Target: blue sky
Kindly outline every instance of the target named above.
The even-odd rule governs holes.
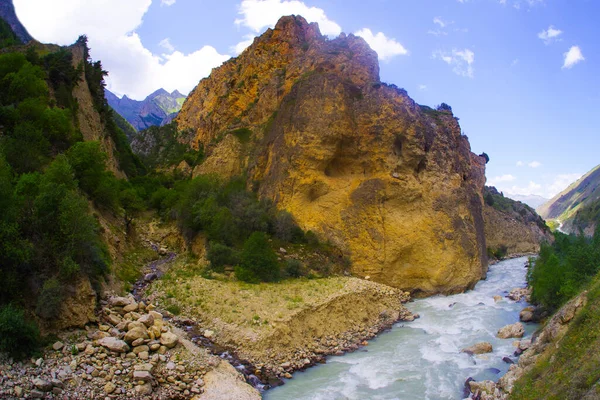
[[[17,13],[32,35],[42,41],[69,45],[82,33],[88,34],[93,57],[101,60],[109,73],[108,88],[118,94],[140,99],[160,87],[187,92],[215,66],[242,50],[247,41],[273,25],[281,15],[300,13],[310,20],[318,21],[324,33],[335,36],[341,31],[361,34],[380,54],[382,80],[404,88],[418,103],[432,106],[445,102],[451,105],[471,143],[474,152],[487,152],[491,159],[487,169],[488,182],[508,193],[552,196],[599,163],[600,131],[596,118],[600,95],[599,59],[600,2],[593,0],[324,0],[287,1],[283,0],[225,0],[219,1],[187,0],[14,0]]]

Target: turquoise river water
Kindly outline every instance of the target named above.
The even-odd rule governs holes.
[[[514,302],[504,297],[512,288],[525,286],[527,270],[524,266],[528,258],[522,257],[501,262],[490,267],[487,279],[479,282],[472,291],[450,296],[438,296],[413,301],[406,305],[412,312],[420,314],[420,318],[412,322],[399,322],[389,331],[378,336],[365,347],[346,355],[329,357],[326,363],[295,374],[280,387],[267,391],[263,397],[267,400],[389,400],[393,399],[412,400],[462,399],[464,383],[467,378],[498,380],[510,367],[501,358],[508,356],[515,360],[513,339],[500,339],[495,336],[499,328],[518,321],[520,310],[529,304],[522,302]],[[480,341],[489,341],[494,347],[493,353],[473,357],[459,351]],[[526,338],[530,336],[538,326],[534,324],[525,324]],[[493,295],[503,295],[503,301],[494,302]]]

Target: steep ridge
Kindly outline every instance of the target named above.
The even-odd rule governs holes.
[[[32,36],[28,33],[24,26],[22,25],[17,16],[15,10],[12,0],[0,0],[0,18],[7,22],[11,29],[17,36],[21,42],[26,43],[33,40]]]
[[[474,154],[456,119],[448,108],[437,110],[417,105],[404,90],[380,82],[377,55],[362,38],[349,35],[330,40],[320,34],[317,24],[308,24],[301,16],[282,17],[274,29],[269,29],[239,56],[214,69],[210,77],[202,80],[189,96],[176,120],[180,129],[196,132],[191,145],[205,148],[208,160],[194,169],[194,174],[216,173],[225,176],[246,174],[249,186],[253,186],[262,197],[274,200],[279,208],[290,211],[303,229],[311,230],[340,248],[352,259],[354,274],[419,294],[458,292],[471,287],[487,273],[487,260],[484,232],[482,195],[484,182],[485,159]]]
[[[107,89],[105,93],[108,103],[113,109],[130,123],[136,130],[140,131],[146,129],[151,126],[161,126],[170,122],[179,111],[186,97],[177,90],[170,93],[163,89],[159,89],[148,96],[142,101],[132,100],[125,95],[121,99]]]
[[[600,165],[598,165],[578,180],[537,209],[538,213],[547,220],[552,219],[560,221],[563,225],[561,229],[568,233],[578,233],[578,228],[572,224],[577,212],[600,199]],[[586,225],[582,228],[587,228],[589,224],[594,225],[593,221],[583,221],[582,218],[586,213],[584,212],[579,219],[579,226]],[[593,228],[588,230],[590,235],[593,233]]]
[[[498,192],[495,187],[485,187],[484,194],[485,205],[484,210],[485,232],[489,257],[501,258],[507,255],[530,253],[537,253],[540,249],[540,244],[545,241],[551,242],[553,238],[549,229],[542,218],[529,206],[519,201],[515,201]]]

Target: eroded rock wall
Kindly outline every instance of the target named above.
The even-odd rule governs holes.
[[[192,129],[196,134],[193,145],[204,145],[208,155],[206,162],[195,173],[210,171],[226,176],[245,171],[250,186],[258,187],[260,197],[273,199],[280,208],[289,210],[305,230],[311,230],[340,247],[352,260],[354,274],[422,295],[459,292],[471,287],[486,274],[487,264],[482,207],[485,160],[471,153],[469,143],[451,112],[434,110],[417,105],[403,90],[380,82],[377,55],[363,39],[350,35],[328,40],[320,35],[316,24],[308,24],[302,17],[283,17],[273,30],[268,30],[237,58],[227,62],[202,81],[189,96],[177,119],[180,129]]]

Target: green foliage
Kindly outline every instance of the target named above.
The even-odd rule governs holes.
[[[436,110],[439,111],[448,112],[452,112],[452,107],[445,103],[442,103],[436,107]]]
[[[296,278],[298,278],[305,275],[306,272],[304,266],[301,261],[294,259],[287,259],[285,265],[285,275],[289,277]]]
[[[487,248],[487,253],[489,258],[493,258],[497,260],[502,260],[507,256],[508,252],[508,247],[504,245],[501,245],[496,248]]]
[[[533,287],[532,300],[547,307],[552,310],[556,309],[576,294],[600,269],[600,231],[597,231],[593,239],[587,238],[582,235],[578,236],[568,236],[556,231],[554,244],[542,244],[539,256],[530,270],[528,276],[529,283]]]
[[[277,256],[271,247],[267,235],[261,232],[255,232],[245,241],[240,258],[240,266],[235,270],[236,276],[240,280],[252,283],[260,281],[266,282],[270,282],[278,280],[280,275],[280,271]]]
[[[223,272],[226,265],[232,266],[236,265],[239,261],[239,257],[236,250],[228,246],[222,244],[218,242],[210,242],[207,253],[207,259],[210,261],[212,269],[217,272]]]
[[[62,305],[62,288],[58,280],[53,278],[47,280],[44,284],[40,294],[38,297],[36,309],[36,314],[45,319],[51,319],[58,316]]]
[[[25,318],[24,311],[11,304],[0,307],[0,351],[8,353],[11,357],[18,358],[28,357],[38,349],[40,342],[40,338],[39,331],[35,323],[29,321]]]
[[[0,17],[0,49],[1,49],[20,44],[20,42],[16,34],[12,30],[9,24]]]
[[[524,400],[551,399],[572,399],[597,398],[597,383],[600,378],[600,370],[598,366],[600,362],[600,311],[600,281],[597,275],[587,288],[589,291],[587,297],[587,303],[570,324],[566,333],[557,346],[548,346],[547,353],[542,356],[525,375],[516,382],[510,398]]]
[[[190,132],[180,132],[175,122],[162,126],[153,126],[141,132],[135,134],[132,139],[132,143],[138,151],[141,159],[145,165],[151,168],[170,166],[177,165],[184,160],[191,168],[201,163],[204,158],[204,153],[202,148],[195,150],[188,145],[183,143],[179,140],[181,136],[188,136]]]

